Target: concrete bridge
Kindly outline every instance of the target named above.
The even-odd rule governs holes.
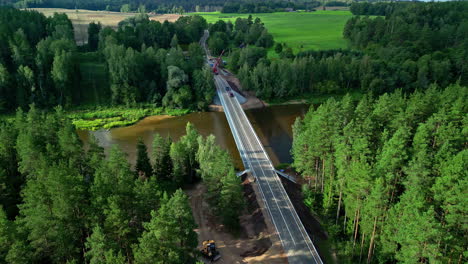
[[[217,74],[214,78],[218,95],[222,105],[242,160],[246,170],[252,174],[255,179],[265,206],[280,238],[282,244],[290,264],[301,263],[307,264],[323,263],[316,249],[307,233],[288,196],[270,159],[236,97],[232,95],[232,90],[227,81]],[[281,175],[286,178],[289,175]]]

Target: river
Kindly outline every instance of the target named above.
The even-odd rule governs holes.
[[[78,134],[81,140],[87,145],[92,135],[98,140],[99,145],[108,150],[113,144],[117,144],[122,150],[128,154],[129,161],[134,165],[136,158],[136,145],[139,138],[142,138],[151,153],[151,144],[155,133],[165,136],[169,135],[173,140],[177,140],[185,134],[185,127],[187,122],[191,122],[197,129],[201,135],[206,136],[212,134],[216,136],[217,142],[220,146],[229,151],[234,161],[236,166],[239,170],[244,169],[241,160],[224,113],[220,112],[199,112],[177,117],[165,116],[150,116],[131,126],[116,128],[108,130],[89,131],[85,130],[78,130]],[[246,110],[247,115],[270,157],[274,165],[281,163],[288,163],[292,162],[290,151],[292,143],[292,131],[291,127],[297,117],[303,117],[310,107],[304,104],[286,105],[274,106],[258,109]]]

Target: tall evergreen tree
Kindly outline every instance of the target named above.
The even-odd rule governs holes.
[[[156,133],[153,140],[153,153],[154,175],[158,181],[163,180],[170,180],[173,172],[173,166],[171,156],[170,158],[171,139],[168,137],[165,139]]]
[[[197,235],[194,230],[196,226],[189,204],[188,198],[179,188],[167,202],[163,203],[158,211],[153,211],[151,221],[145,224],[145,231],[139,240],[139,244],[134,248],[135,263],[162,263],[166,264],[188,263],[193,262],[193,256],[194,250],[197,244]]]
[[[188,161],[188,166],[186,174],[187,178],[185,179],[187,183],[191,183],[195,180],[196,176],[196,172],[199,166],[199,165],[196,159],[196,154],[199,148],[198,141],[199,134],[194,125],[189,122],[186,125],[186,135],[182,136],[179,142],[184,145]]]
[[[152,174],[152,168],[148,155],[146,146],[141,137],[138,141],[137,146],[137,157],[135,169],[137,176],[142,177],[150,177]]]

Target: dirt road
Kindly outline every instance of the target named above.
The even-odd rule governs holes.
[[[203,240],[214,239],[221,254],[221,259],[215,263],[238,264],[248,263],[253,264],[267,263],[276,264],[285,264],[287,261],[282,251],[281,245],[277,242],[271,243],[276,239],[272,239],[263,220],[260,210],[253,205],[248,200],[250,213],[246,212],[240,219],[242,228],[239,237],[235,237],[231,234],[225,231],[223,226],[210,212],[208,203],[202,198],[205,191],[205,186],[200,183],[186,191],[190,198],[191,205],[195,220],[198,226],[197,232],[199,241],[199,248]],[[247,190],[246,198],[248,198],[254,192]]]

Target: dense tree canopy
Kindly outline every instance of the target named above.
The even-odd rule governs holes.
[[[405,92],[428,88],[431,84],[436,83],[442,87],[458,81],[463,85],[468,85],[468,68],[465,62],[468,61],[468,15],[468,2],[457,1],[442,3],[393,3],[387,5],[394,6],[385,17],[364,17],[356,16],[349,19],[343,31],[344,36],[354,50],[306,51],[291,57],[283,46],[280,55],[283,59],[260,60],[258,64],[250,64],[246,66],[234,59],[230,66],[232,70],[238,71],[243,88],[257,92],[258,96],[267,99],[296,97],[305,93],[316,94],[326,94],[343,93],[351,91],[370,92],[381,94],[399,89]],[[233,59],[239,55],[233,54]]]
[[[277,0],[261,1],[241,0],[239,1],[229,1],[225,3],[221,11],[223,13],[263,13],[282,12],[290,10],[290,9],[295,10],[311,10],[316,7],[320,6],[322,4],[320,1],[310,0],[289,1]]]
[[[434,86],[424,91],[418,91],[408,97],[402,96],[401,91],[376,97],[365,96],[356,105],[348,95],[340,101],[330,100],[316,108],[312,107],[304,119],[297,119],[293,127],[294,137],[292,152],[295,167],[302,175],[306,183],[304,189],[307,204],[325,218],[323,222],[333,239],[340,254],[352,264],[367,258],[367,263],[417,263],[426,262],[435,263],[466,262],[464,242],[468,230],[462,219],[466,214],[467,201],[463,192],[468,186],[467,176],[466,123],[468,88],[455,84],[441,90]]]
[[[247,18],[237,18],[234,24],[220,20],[215,23],[210,25],[210,37],[208,41],[208,46],[213,54],[220,54],[223,50],[226,51],[230,50],[232,54],[233,62],[235,66],[230,66],[236,69],[238,65],[243,65],[244,62],[249,61],[249,66],[254,66],[259,59],[266,57],[266,49],[273,47],[274,43],[273,36],[268,31],[262,22],[259,18],[254,19],[251,15]],[[247,50],[243,48],[247,46]],[[240,56],[242,53],[244,57]],[[243,61],[239,59],[244,58]]]
[[[99,24],[91,23],[88,28],[88,45],[79,48],[74,41],[74,31],[70,21],[65,14],[54,14],[50,19],[35,11],[22,11],[15,9],[2,7],[0,11],[0,23],[4,26],[0,28],[1,43],[0,48],[0,111],[7,111],[11,112],[20,107],[26,110],[32,102],[39,108],[51,108],[57,105],[67,107],[87,103],[96,104],[133,105],[141,103],[150,103],[175,108],[188,108],[205,110],[212,99],[213,92],[211,79],[201,80],[207,77],[203,59],[204,51],[197,43],[208,23],[200,16],[183,16],[174,23],[151,21],[145,13],[120,22],[117,31],[109,27],[104,28]],[[177,66],[186,78],[182,86],[170,90],[169,72]],[[94,93],[95,100],[90,102],[83,99],[93,97],[89,94]],[[188,47],[186,51],[182,51],[181,45]],[[170,46],[173,39],[177,39],[174,45]]]
[[[73,40],[74,33],[71,23],[65,15],[56,14],[49,18],[35,11],[21,11],[10,8],[0,8],[0,22],[3,26],[0,31],[1,40],[0,51],[0,110],[10,110],[19,107],[26,108],[30,103],[34,103],[41,107],[61,104],[65,105],[75,101],[80,96],[77,92],[77,75],[73,74],[76,70],[77,65],[75,60],[76,50],[76,45]]]
[[[238,227],[238,216],[243,208],[243,199],[240,181],[233,172],[233,166],[227,152],[214,145],[209,146],[219,155],[214,162],[229,169],[217,170],[213,178],[206,178],[200,168],[211,166],[212,160],[200,159],[198,154],[205,150],[205,142],[214,142],[214,136],[207,140],[200,136],[194,126],[188,123],[186,133],[177,143],[156,135],[153,144],[153,161],[149,157],[146,145],[140,140],[137,145],[137,158],[135,168],[131,167],[126,155],[116,146],[112,146],[106,158],[103,150],[93,139],[85,151],[73,126],[58,107],[54,113],[40,111],[33,104],[28,114],[18,110],[16,117],[10,121],[2,121],[0,128],[0,244],[0,263],[169,263],[180,264],[195,263],[197,240],[196,227],[187,197],[180,188],[193,183],[202,177],[207,184],[215,181],[219,183],[220,190],[206,198],[215,198],[218,202],[213,212],[231,227]],[[230,210],[219,210],[227,206]]]

